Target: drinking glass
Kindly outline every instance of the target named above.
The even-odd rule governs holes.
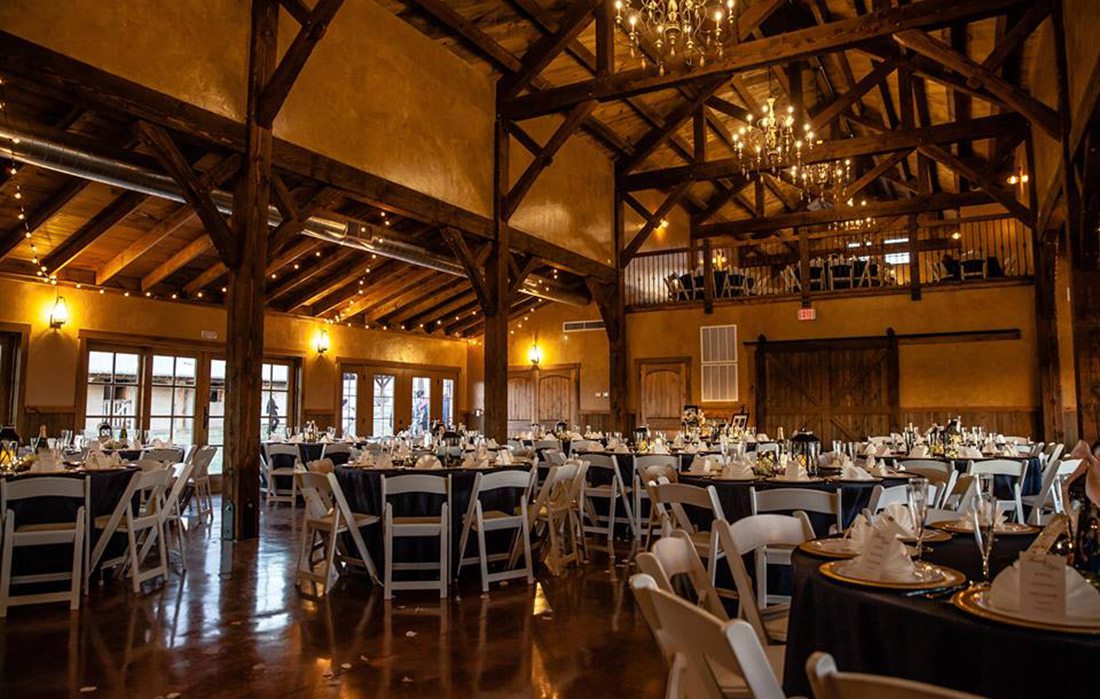
[[[988,584],[990,580],[989,560],[994,542],[995,532],[997,503],[995,498],[992,494],[984,492],[978,492],[974,497],[971,504],[972,515],[974,524],[974,535],[982,561],[982,582]]]
[[[924,522],[927,516],[929,488],[929,481],[925,478],[913,478],[907,483],[906,490],[909,510],[913,521],[914,533],[917,545],[917,560],[921,559],[923,555],[923,542]]]

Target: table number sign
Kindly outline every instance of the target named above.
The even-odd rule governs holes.
[[[1029,617],[1053,620],[1064,619],[1066,606],[1065,563],[1064,557],[1045,553],[1023,552],[1020,557],[1019,594],[1021,612]]]

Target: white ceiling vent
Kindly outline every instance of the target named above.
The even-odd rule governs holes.
[[[602,320],[590,320],[588,321],[573,321],[563,322],[563,332],[567,333],[589,331],[602,330],[606,327]]]

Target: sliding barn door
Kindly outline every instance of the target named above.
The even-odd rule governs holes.
[[[762,342],[757,347],[757,428],[774,437],[781,426],[789,437],[793,431],[806,427],[827,443],[833,440],[857,440],[867,436],[887,434],[898,427],[896,423],[899,403],[896,343],[887,338],[801,342]]]
[[[690,402],[690,362],[685,359],[672,359],[670,360],[642,360],[638,361],[639,373],[639,424],[648,425],[651,430],[675,430],[680,428],[683,407]]]
[[[508,432],[527,431],[533,422],[550,429],[561,419],[573,426],[579,422],[579,368],[574,365],[510,371],[508,383]]]

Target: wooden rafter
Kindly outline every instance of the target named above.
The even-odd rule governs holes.
[[[514,75],[506,77],[503,92],[506,97],[514,96],[526,88],[535,77],[545,68],[572,42],[587,28],[594,18],[593,12],[603,0],[579,0],[568,14],[561,22],[557,31],[538,40],[529,48],[521,61],[521,67]]]
[[[844,199],[853,197],[861,192],[872,183],[894,168],[900,162],[908,157],[913,152],[911,149],[898,151],[889,155],[861,176],[854,182],[846,187],[844,193]]]
[[[483,268],[474,257],[460,232],[454,229],[442,229],[442,236],[464,269],[478,299],[483,308],[488,307],[489,301],[488,283]]]
[[[944,147],[933,145],[926,145],[917,149],[927,156],[939,162],[979,187],[1004,207],[1014,216],[1030,227],[1035,225],[1033,212],[1016,198],[1012,191],[1005,189],[996,179],[994,175],[984,171],[957,157]]]
[[[213,243],[208,235],[203,233],[179,250],[174,253],[170,257],[144,276],[141,281],[141,291],[146,292],[151,291],[155,286],[183,267],[211,249]]]
[[[324,35],[330,22],[345,0],[319,0],[306,17],[295,16],[301,27],[264,87],[257,110],[257,122],[264,127],[270,127],[285,101],[292,87],[316,45]]]
[[[660,126],[654,128],[640,138],[635,144],[633,157],[623,163],[623,172],[635,169],[675,132],[692,117],[715,92],[725,85],[725,78],[720,76],[701,84],[694,98],[683,101],[665,117]]]
[[[1050,14],[1054,4],[1052,0],[1037,0],[1020,18],[982,62],[980,67],[991,73],[996,73],[1013,53],[1022,46],[1024,42]],[[971,86],[976,88],[981,84],[976,79]]]
[[[661,221],[684,196],[687,192],[691,184],[690,182],[682,182],[673,189],[657,209],[648,217],[641,229],[625,247],[620,256],[621,264],[625,266],[637,253],[654,230],[659,226]]]
[[[414,288],[423,283],[432,276],[439,273],[433,270],[425,269],[412,269],[408,273],[396,276],[379,285],[378,289],[367,289],[364,293],[351,301],[338,311],[338,317],[342,319],[349,319],[361,313],[369,313],[407,292],[410,288]]]
[[[892,72],[897,68],[897,63],[892,60],[886,60],[874,66],[872,70],[862,78],[850,89],[812,116],[810,120],[811,127],[818,132],[838,117],[846,110],[862,98],[868,91],[877,86]]]
[[[49,275],[55,275],[74,260],[93,243],[111,228],[123,220],[149,198],[147,194],[128,191],[117,197],[105,208],[86,222],[48,255],[42,259],[41,264]]]

